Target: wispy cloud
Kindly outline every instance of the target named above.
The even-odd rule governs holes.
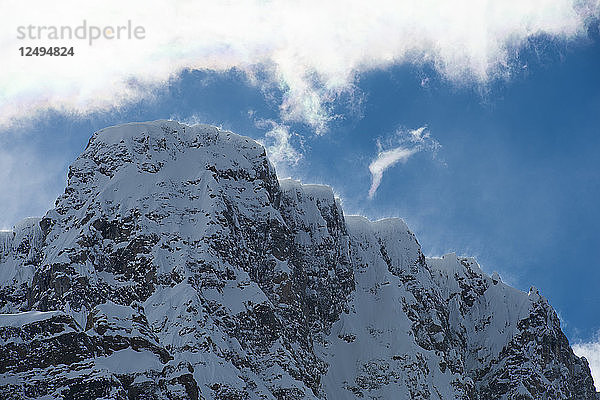
[[[369,165],[369,169],[372,175],[372,183],[369,192],[369,198],[373,197],[381,182],[383,174],[386,170],[399,162],[403,163],[407,161],[409,157],[419,151],[415,148],[410,149],[402,147],[397,148],[381,152],[380,152],[375,160]]]
[[[260,119],[255,122],[257,127],[267,129],[264,140],[258,140],[265,148],[270,161],[275,165],[277,170],[280,174],[285,172],[289,166],[293,166],[297,164],[304,155],[292,145],[291,141],[295,134],[291,132],[289,126],[275,122],[277,121]]]
[[[575,354],[579,356],[584,356],[588,361],[597,391],[600,391],[600,330],[592,341],[588,342],[583,342],[575,344],[572,347]]]
[[[245,72],[252,82],[279,87],[284,94],[280,107],[281,123],[302,122],[311,126],[316,133],[324,133],[331,118],[332,105],[340,96],[352,94],[358,73],[401,63],[431,63],[447,79],[484,82],[496,76],[508,74],[517,62],[517,51],[530,37],[542,34],[560,40],[572,40],[585,32],[586,20],[598,16],[599,6],[597,0],[507,0],[410,1],[384,0],[374,3],[357,0],[254,1],[120,0],[91,1],[63,0],[60,7],[43,0],[4,0],[3,5],[4,22],[0,28],[0,51],[3,55],[0,83],[0,125],[47,108],[84,114],[98,109],[110,109],[150,95],[153,87],[159,87],[181,70],[191,68],[219,71],[237,68]],[[127,24],[127,19],[145,28],[145,40],[98,40],[90,47],[85,40],[17,40],[17,26],[80,25],[84,19],[97,26],[115,26]],[[17,49],[22,46],[49,45],[75,47],[75,57],[22,57]]]
[[[432,152],[434,157],[441,146],[436,140],[432,138],[427,127],[424,126],[414,130],[398,129],[394,134],[385,140],[379,139],[377,140],[378,153],[377,157],[373,160],[369,166],[372,178],[371,186],[369,190],[368,197],[372,199],[381,183],[384,172],[391,167],[398,163],[404,163],[413,155],[423,150]]]

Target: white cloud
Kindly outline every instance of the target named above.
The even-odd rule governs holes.
[[[531,37],[540,34],[569,41],[584,33],[586,20],[599,14],[598,0],[497,0],[413,1],[383,0],[375,3],[358,0],[319,0],[275,1],[254,0],[208,1],[184,0],[94,0],[90,1],[62,0],[59,5],[43,0],[3,0],[2,7],[4,23],[0,27],[0,52],[3,56],[0,80],[0,124],[49,108],[79,113],[116,107],[148,95],[182,69],[193,68],[222,71],[235,67],[245,71],[250,79],[259,84],[277,85],[285,92],[280,108],[282,123],[305,122],[318,133],[324,133],[332,116],[330,110],[333,101],[341,95],[352,93],[356,75],[361,72],[406,62],[417,63],[430,62],[447,78],[459,81],[465,79],[484,82],[492,77],[508,73],[516,60],[516,50]],[[128,20],[145,28],[145,40],[98,40],[90,47],[85,40],[17,40],[17,26],[79,25],[84,18],[90,24],[101,26],[126,24]],[[49,45],[75,47],[74,57],[21,57],[18,50],[20,46]],[[266,79],[254,73],[259,70],[268,71]]]
[[[415,142],[416,143],[425,143],[426,140],[430,139],[430,134],[426,127],[425,126],[408,132],[411,141]]]
[[[184,117],[178,114],[174,114],[170,115],[169,119],[177,121],[187,125],[191,125],[204,124],[209,123],[206,121],[209,121],[208,117],[199,113],[194,113]],[[219,126],[216,123],[212,125]]]
[[[397,148],[381,152],[380,152],[377,157],[369,166],[372,176],[372,183],[369,192],[369,198],[373,197],[381,182],[383,176],[383,172],[399,162],[404,163],[414,154],[418,151],[415,147],[411,149],[402,147]]]
[[[294,134],[290,132],[289,127],[272,120],[259,120],[255,123],[257,127],[268,129],[263,140],[259,141],[266,149],[269,159],[276,167],[279,173],[284,172],[288,166],[297,164],[302,157],[301,153],[295,149],[291,142],[291,140]]]
[[[369,167],[372,177],[372,181],[368,196],[369,198],[373,198],[381,182],[384,172],[389,168],[398,163],[404,163],[414,154],[421,151],[428,151],[432,153],[434,157],[441,146],[436,140],[432,138],[429,131],[425,125],[417,129],[411,130],[399,129],[391,136],[385,140],[379,139],[377,140],[378,153],[377,157],[371,163]]]
[[[586,358],[589,364],[592,375],[595,385],[597,391],[600,391],[600,330],[597,334],[595,339],[587,343],[583,342],[572,345],[573,350],[576,355],[580,357],[583,356]]]

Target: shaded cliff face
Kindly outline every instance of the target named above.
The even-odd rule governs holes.
[[[481,272],[474,260],[448,255],[440,259],[425,259],[414,236],[400,219],[371,222],[361,217],[346,217],[329,187],[278,180],[263,148],[252,140],[207,125],[187,126],[170,121],[121,125],[99,131],[71,167],[66,191],[42,219],[28,219],[0,237],[0,320],[0,393],[2,398],[214,399],[403,398],[426,399],[596,399],[587,362],[573,355],[553,310],[534,288],[526,295]]]

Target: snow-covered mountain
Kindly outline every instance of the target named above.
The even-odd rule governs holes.
[[[598,399],[586,360],[573,354],[553,309],[534,287],[527,294],[504,284],[496,274],[491,277],[482,272],[475,260],[450,254],[440,258],[425,258],[415,237],[401,219],[389,219],[373,222],[359,216],[345,216],[331,188],[278,179],[262,147],[252,140],[208,125],[186,126],[169,120],[116,126],[95,133],[81,156],[70,167],[66,190],[42,219],[31,218],[0,234],[0,376],[0,398],[5,399],[559,399]]]

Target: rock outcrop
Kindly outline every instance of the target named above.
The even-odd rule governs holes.
[[[463,399],[570,399],[593,400],[597,398],[587,362],[573,354],[553,309],[535,288],[525,294],[482,272],[475,260],[450,254],[440,258],[425,258],[418,242],[403,221],[395,218],[373,222],[357,216],[346,216],[330,188],[278,179],[262,147],[250,139],[207,125],[186,126],[169,120],[116,126],[95,132],[83,154],[70,166],[66,190],[42,219],[27,219],[9,232],[0,233],[0,372],[0,397],[8,399],[348,399],[360,398]]]

